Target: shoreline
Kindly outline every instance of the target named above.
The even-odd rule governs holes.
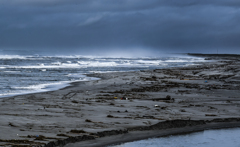
[[[72,81],[74,82],[70,81],[59,81],[55,83],[51,83],[41,84],[39,85],[47,85],[46,87],[42,88],[41,89],[37,91],[37,90],[20,93],[17,93],[5,95],[0,96],[0,100],[2,98],[6,98],[22,95],[36,94],[39,93],[46,93],[48,92],[60,90],[65,88],[70,87],[76,83],[89,81],[100,80],[100,79],[96,77],[92,77],[88,76],[90,77],[86,76],[89,74],[85,74],[87,79],[88,78],[91,80],[86,80]],[[91,75],[90,73],[89,75]],[[37,86],[39,86],[38,84]]]
[[[105,144],[114,144],[109,142],[106,136],[111,136],[113,141],[118,138],[117,134],[126,135],[128,139],[134,139],[128,136],[137,137],[134,132],[139,131],[142,137],[149,138],[148,130],[154,134],[154,130],[159,130],[167,132],[166,128],[174,130],[180,133],[186,130],[196,129],[201,126],[207,128],[209,124],[214,123],[217,127],[232,126],[239,127],[240,97],[239,93],[240,87],[240,60],[236,57],[223,56],[225,57],[210,57],[219,61],[213,62],[208,62],[193,66],[151,70],[147,71],[140,71],[113,73],[96,73],[94,77],[101,77],[101,80],[92,81],[74,82],[68,86],[59,90],[40,93],[21,95],[0,99],[0,128],[1,132],[8,132],[8,136],[4,133],[0,133],[0,146],[34,146],[61,146],[71,142],[82,141],[74,144],[88,146],[88,143],[100,140],[104,140]],[[102,142],[97,142],[96,146],[100,146]],[[162,132],[156,131],[160,137]],[[198,121],[201,125],[193,122]],[[163,126],[167,127],[164,129],[160,128]],[[169,126],[165,124],[174,124]],[[83,140],[91,140],[90,142]],[[119,141],[113,143],[121,143]]]
[[[59,90],[64,88],[71,84],[72,83],[84,81],[96,80],[98,79],[93,79],[96,77],[87,76],[89,75],[93,75],[96,73],[92,72],[94,73],[82,73],[80,77],[85,78],[85,79],[80,80],[76,79],[73,81],[74,80],[64,81],[59,80],[51,81],[50,81],[46,83],[37,84],[33,85],[27,85],[22,89],[21,90],[21,86],[16,88],[16,87],[12,86],[14,87],[9,86],[9,91],[5,93],[0,94],[0,98],[14,97],[14,96],[31,94],[38,93],[53,91]],[[123,72],[129,72],[130,71],[124,71],[124,70],[122,71],[110,71],[100,72],[98,73],[102,73]],[[135,69],[136,70],[129,70],[131,71],[130,72],[135,71],[140,71]],[[184,57],[188,56],[189,57],[187,54],[181,54],[185,56]],[[162,66],[161,68],[163,69],[167,67]],[[145,69],[147,70],[151,70],[155,68],[150,68],[152,69]],[[179,65],[182,66],[186,66],[184,65]],[[156,58],[158,57],[153,57]],[[198,61],[201,62],[203,61]],[[8,72],[10,71],[5,71]],[[34,87],[36,88],[31,88]]]
[[[127,133],[123,134],[107,136],[101,138],[97,138],[93,140],[88,140],[80,142],[74,143],[70,143],[64,146],[69,147],[76,147],[80,146],[91,147],[103,147],[107,146],[118,145],[124,143],[131,142],[153,138],[167,137],[169,136],[189,134],[197,132],[201,132],[207,130],[230,129],[228,128],[239,128],[240,126],[240,122],[238,121],[236,122],[217,122],[219,123],[214,122],[201,125],[192,126],[188,126],[176,128],[168,128],[160,130],[156,130],[136,131],[131,131]]]

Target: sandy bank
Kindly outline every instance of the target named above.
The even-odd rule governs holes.
[[[60,90],[50,92],[22,95],[0,99],[0,146],[58,146],[78,141],[78,145],[87,146],[91,146],[87,140],[94,140],[97,146],[121,142],[128,138],[131,140],[141,139],[153,136],[157,136],[168,135],[166,129],[170,129],[179,133],[203,127],[202,129],[210,128],[214,123],[219,129],[225,126],[232,127],[239,126],[240,98],[240,61],[239,57],[210,57],[215,60],[197,65],[179,68],[161,69],[157,69],[152,71],[148,71],[112,73],[100,73],[92,75],[103,79],[95,81],[73,83],[73,85]],[[118,140],[114,142],[110,142],[105,136],[110,136]],[[137,131],[140,137],[134,138]],[[116,136],[111,135],[123,135],[122,139]],[[101,138],[104,143],[100,143]]]

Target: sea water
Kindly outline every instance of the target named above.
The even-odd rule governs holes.
[[[111,147],[240,147],[240,128],[234,128],[230,129],[226,129],[212,130],[207,130],[200,132],[192,133],[183,135],[167,136],[169,137],[154,138],[143,140],[133,142],[125,143],[120,145],[108,146]]]
[[[200,58],[187,56],[155,57],[133,58],[119,58],[107,57],[85,56],[78,55],[68,56],[60,56],[26,55],[0,55],[0,97],[4,97],[14,95],[29,93],[40,92],[59,89],[68,86],[70,82],[81,81],[93,80],[97,78],[85,76],[86,74],[108,72],[114,72],[147,70],[150,69],[186,66],[195,64],[199,62],[205,62],[204,58]]]

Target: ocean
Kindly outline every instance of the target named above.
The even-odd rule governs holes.
[[[205,62],[204,58],[193,57],[180,55],[165,57],[149,57],[121,58],[111,57],[89,56],[74,55],[70,56],[57,56],[35,55],[14,55],[0,55],[0,97],[5,97],[23,94],[41,92],[56,90],[68,86],[70,82],[82,81],[95,80],[98,78],[85,76],[88,74],[94,73],[115,72],[119,72],[136,71],[143,70],[185,66],[197,64],[200,62]]]

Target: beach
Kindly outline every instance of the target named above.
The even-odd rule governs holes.
[[[195,55],[193,56],[198,56],[205,57],[207,62],[203,62],[196,65],[163,69],[147,70],[123,72],[116,72],[88,74],[87,77],[95,77],[100,79],[90,81],[74,82],[69,86],[60,90],[22,95],[19,95],[0,99],[0,146],[44,146],[48,147],[59,146],[101,146],[153,137],[170,135],[193,132],[208,129],[212,129],[234,127],[240,127],[240,55],[226,55],[222,56],[216,55]]]

